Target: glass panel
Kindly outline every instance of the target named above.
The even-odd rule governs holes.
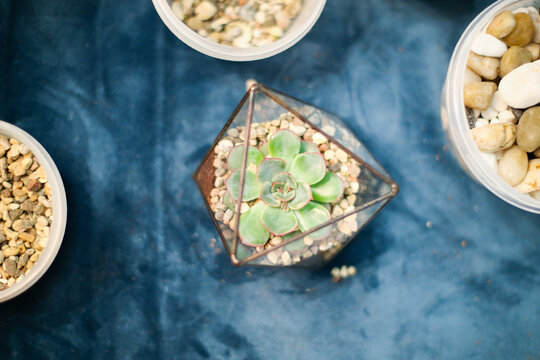
[[[351,131],[347,126],[339,117],[293,98],[270,89],[266,89],[270,94],[283,102],[327,135],[331,136],[340,147],[347,149],[385,176],[388,177],[388,175],[382,167]]]

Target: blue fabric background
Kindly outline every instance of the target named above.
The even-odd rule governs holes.
[[[503,203],[464,174],[445,147],[439,119],[439,95],[453,47],[467,24],[490,1],[368,0],[330,0],[316,27],[295,47],[273,58],[253,63],[229,63],[198,54],[176,39],[162,23],[149,0],[82,1],[78,0],[0,0],[0,117],[27,130],[48,149],[64,177],[70,214],[64,243],[52,267],[30,291],[0,307],[0,359],[540,359],[540,219]],[[246,78],[252,78],[342,116],[401,186],[400,194],[333,263],[319,270],[278,270],[234,268],[219,246],[213,249],[210,239],[218,237],[190,175],[242,96]],[[357,276],[338,284],[331,283],[330,268],[344,263],[357,266]]]

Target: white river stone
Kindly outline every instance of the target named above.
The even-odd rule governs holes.
[[[473,41],[471,49],[473,52],[479,55],[499,58],[503,56],[507,49],[506,44],[492,35],[484,33],[479,33]]]
[[[525,64],[515,69],[504,77],[500,82],[499,87],[499,93],[506,104],[514,108],[521,109],[527,108],[540,103],[540,60],[531,63]]]

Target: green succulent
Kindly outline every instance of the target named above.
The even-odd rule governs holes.
[[[249,246],[262,246],[269,240],[271,234],[289,239],[301,232],[306,232],[331,220],[329,203],[333,202],[342,196],[344,185],[339,176],[327,170],[324,159],[315,144],[302,140],[290,130],[279,130],[271,136],[268,142],[258,149],[249,145],[247,149],[247,159],[242,201],[246,202],[257,201],[248,211],[240,216],[239,235],[243,244]],[[244,158],[245,144],[231,149],[228,158],[228,167],[232,172],[226,181],[228,192],[225,198],[225,204],[234,211],[236,210],[235,202],[240,198],[239,192],[242,162]],[[313,239],[320,239],[329,235],[330,228],[324,228],[308,235]]]

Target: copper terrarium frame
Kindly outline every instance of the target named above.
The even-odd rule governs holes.
[[[266,87],[260,84],[254,84],[248,90],[217,137],[194,173],[193,177],[198,186],[210,215],[233,264],[237,266],[245,265],[282,266],[255,262],[272,252],[285,247],[320,230],[334,225],[341,221],[372,207],[377,207],[375,211],[362,220],[362,224],[342,242],[337,250],[324,255],[323,259],[311,262],[307,261],[291,265],[312,265],[328,261],[332,258],[356,236],[382,209],[399,191],[399,187],[361,143],[343,121],[336,116],[321,110],[298,99]],[[261,96],[279,106],[322,135],[353,159],[378,182],[383,185],[385,190],[365,202],[355,205],[354,210],[333,217],[327,222],[295,236],[277,245],[254,252],[242,258],[238,258],[238,247],[241,246],[238,232],[240,216],[235,216],[230,230],[224,228],[214,215],[209,193],[214,189],[215,170],[213,164],[216,159],[216,147],[234,121],[238,121],[238,116],[245,117],[246,141],[240,146],[244,146],[243,159],[240,175],[239,191],[240,197],[236,205],[236,214],[241,214],[242,198],[244,187],[249,141],[251,134],[254,115],[262,108],[255,103]],[[355,153],[346,146],[342,145],[340,140],[333,134],[328,134],[320,122],[312,120],[312,114],[322,117],[328,117],[331,122],[341,129],[346,136],[352,136],[354,142],[359,150]],[[362,157],[356,154],[362,152]]]

